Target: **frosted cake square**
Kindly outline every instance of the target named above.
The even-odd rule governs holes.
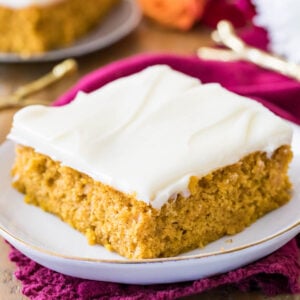
[[[25,201],[56,215],[85,235],[91,244],[100,244],[128,258],[153,258],[174,256],[180,253],[203,246],[223,236],[238,233],[262,216],[286,203],[290,198],[291,185],[287,173],[292,154],[290,146],[292,134],[289,124],[255,101],[235,94],[215,83],[203,84],[198,80],[176,71],[165,65],[156,65],[127,77],[116,80],[89,94],[79,93],[73,102],[62,107],[30,106],[19,111],[15,116],[9,138],[17,143],[15,163],[12,170],[14,187],[25,194]]]
[[[22,54],[24,56],[33,54],[42,53],[46,51],[70,45],[79,38],[83,36],[100,23],[101,20],[119,0],[16,0],[0,0],[0,52],[10,52]]]

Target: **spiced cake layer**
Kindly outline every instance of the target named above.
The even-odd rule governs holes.
[[[18,53],[25,55],[40,53],[50,50],[70,45],[79,38],[83,36],[100,23],[101,20],[119,0],[44,0],[40,1],[30,0],[0,0],[0,52],[9,52]]]
[[[292,131],[287,123],[253,100],[231,93],[217,84],[202,84],[198,80],[175,71],[166,66],[154,66],[133,75],[119,79],[90,94],[79,94],[73,102],[63,107],[52,107],[34,106],[23,109],[16,114],[9,138],[19,144],[13,169],[13,185],[25,195],[25,201],[57,215],[63,220],[86,235],[90,243],[98,243],[129,258],[150,258],[171,256],[200,247],[225,235],[239,232],[268,212],[281,206],[290,199],[291,186],[287,173],[292,154],[290,147]]]

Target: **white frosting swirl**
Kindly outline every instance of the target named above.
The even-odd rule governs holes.
[[[188,192],[188,184],[191,176],[203,176],[219,168],[235,163],[251,152],[260,150],[270,153],[280,146],[291,142],[292,131],[289,125],[257,102],[227,91],[218,84],[202,84],[196,79],[175,71],[166,66],[159,65],[148,68],[141,72],[115,81],[90,94],[80,93],[71,104],[61,107],[32,106],[23,109],[15,115],[12,129],[9,138],[21,144],[29,146],[46,155],[86,174],[125,193],[135,193],[138,199],[159,208],[174,194]]]

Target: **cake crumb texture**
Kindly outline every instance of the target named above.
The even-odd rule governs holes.
[[[15,163],[11,173],[15,179],[12,185],[25,195],[25,202],[39,206],[46,211],[56,215],[76,229],[85,234],[90,244],[99,244],[128,258],[153,258],[174,256],[189,250],[198,248],[218,239],[223,236],[236,234],[267,213],[281,206],[291,198],[291,184],[287,175],[288,165],[292,158],[291,146],[285,145],[278,148],[270,157],[265,152],[256,152],[248,155],[235,164],[219,169],[201,178],[191,177],[189,184],[190,195],[187,199],[180,195],[171,199],[159,210],[154,208],[142,201],[137,200],[134,195],[125,194],[99,182],[84,174],[65,166],[47,156],[37,153],[31,147],[18,146]]]
[[[70,45],[77,39],[84,35],[97,25],[100,21],[107,13],[119,0],[65,0],[54,4],[45,6],[32,6],[20,9],[16,9],[0,6],[0,52],[13,52],[28,55],[38,53],[42,53],[49,50]]]

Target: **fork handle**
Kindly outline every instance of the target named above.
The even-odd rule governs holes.
[[[72,73],[77,70],[77,62],[73,59],[67,59],[62,62],[54,67],[51,71],[51,72],[32,82],[22,86],[17,89],[16,90],[12,95],[14,99],[19,100],[23,99],[32,94],[39,91],[48,86],[54,83],[62,78],[67,75]]]

